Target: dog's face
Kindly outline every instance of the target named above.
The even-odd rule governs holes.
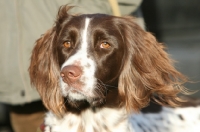
[[[91,106],[101,105],[106,99],[107,92],[109,92],[109,86],[117,88],[117,82],[122,66],[124,54],[123,38],[121,35],[119,30],[116,25],[110,23],[115,23],[111,16],[104,15],[98,14],[93,15],[82,15],[70,18],[63,21],[62,27],[57,27],[57,31],[56,31],[58,35],[55,41],[54,49],[58,56],[60,71],[60,87],[63,95],[71,105],[78,107],[82,104],[76,102],[85,103],[86,100]]]
[[[32,83],[37,89],[46,107],[55,113],[59,115],[72,108],[72,112],[75,109],[82,110],[89,107],[98,107],[103,105],[105,107],[112,105],[112,107],[125,107],[129,111],[135,110],[137,111],[148,104],[151,99],[163,105],[169,105],[174,106],[180,102],[180,100],[176,94],[185,89],[180,85],[185,81],[185,77],[173,67],[172,61],[164,50],[164,46],[156,41],[154,36],[140,28],[136,23],[134,18],[129,16],[123,17],[118,17],[100,14],[86,15],[80,15],[74,16],[67,13],[70,7],[62,6],[59,11],[55,25],[40,38],[37,40],[31,56],[31,63],[29,69],[30,78]]]

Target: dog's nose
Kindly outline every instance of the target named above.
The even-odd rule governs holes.
[[[65,66],[61,71],[61,76],[64,82],[68,83],[70,82],[73,83],[71,82],[76,82],[81,76],[82,72],[81,68],[79,66],[69,65],[70,66]]]

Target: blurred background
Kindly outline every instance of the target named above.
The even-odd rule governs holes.
[[[146,29],[154,34],[160,42],[164,43],[167,47],[168,52],[173,59],[177,61],[175,64],[176,68],[184,74],[189,78],[189,79],[195,83],[186,83],[186,87],[193,90],[200,90],[200,5],[200,0],[144,0],[142,4],[142,10],[146,25]],[[191,95],[194,97],[200,98],[200,92],[196,92],[198,93]]]
[[[152,32],[157,38],[160,42],[164,43],[167,47],[168,52],[171,56],[171,57],[177,61],[175,64],[177,69],[187,76],[190,80],[195,83],[186,83],[186,87],[193,90],[200,90],[200,1],[198,0],[144,0],[141,6],[142,11],[146,25],[146,30]],[[9,119],[8,108],[5,104],[0,104],[0,132],[12,132],[10,125]],[[190,96],[197,98],[200,98],[200,91]]]

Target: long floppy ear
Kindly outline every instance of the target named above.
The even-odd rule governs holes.
[[[38,91],[45,106],[55,114],[59,116],[63,114],[65,110],[64,103],[64,101],[61,95],[60,90],[59,82],[60,68],[58,65],[58,60],[55,46],[56,44],[57,34],[59,34],[59,30],[60,30],[64,21],[67,21],[67,19],[70,15],[66,12],[72,7],[68,7],[66,4],[65,6],[61,6],[57,16],[57,19],[54,27],[49,30],[41,37],[36,41],[36,44],[32,52],[31,60],[29,70],[30,79],[33,86],[35,86]]]
[[[119,18],[119,24],[122,33],[124,37],[124,44],[126,47],[127,51],[125,55],[125,60],[124,67],[121,73],[119,80],[119,92],[126,106],[127,111],[133,111],[131,110],[137,111],[149,104],[150,99],[162,105],[174,106],[178,105],[182,100],[176,96],[181,91],[185,91],[185,88],[180,85],[188,80],[179,72],[175,69],[173,65],[173,61],[169,58],[168,54],[164,50],[164,46],[160,43],[158,43],[153,35],[141,29],[135,22],[134,18],[130,17]]]
[[[56,113],[60,113],[62,111],[58,111],[59,104],[61,105],[63,101],[61,97],[58,84],[59,76],[59,70],[53,51],[53,40],[55,36],[55,32],[53,27],[52,29],[48,30],[43,36],[36,41],[36,44],[32,52],[31,60],[29,70],[30,79],[33,86],[34,85],[38,91],[45,106],[49,109]]]

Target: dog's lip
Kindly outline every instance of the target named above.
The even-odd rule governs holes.
[[[74,83],[68,83],[68,84],[72,89],[74,91],[82,91],[83,87],[84,86],[82,82],[78,81]]]
[[[73,100],[82,100],[84,99],[84,101],[87,97],[88,96],[84,94],[84,92],[78,90],[73,88],[71,88],[68,92],[68,93],[65,97],[69,98]],[[78,99],[77,98],[78,95]],[[80,98],[82,99],[79,99]]]
[[[73,88],[72,87],[69,91],[69,95],[70,93],[74,94],[78,94],[84,96],[86,98],[88,99],[86,100],[95,101],[96,101],[100,99],[100,98],[97,97],[93,95],[90,95],[89,92],[84,91]]]
[[[71,93],[76,93],[81,94],[81,92],[73,88],[73,89],[70,90]]]
[[[70,93],[83,95],[81,96],[88,96],[84,94],[84,92],[75,88],[71,88],[69,92]]]

